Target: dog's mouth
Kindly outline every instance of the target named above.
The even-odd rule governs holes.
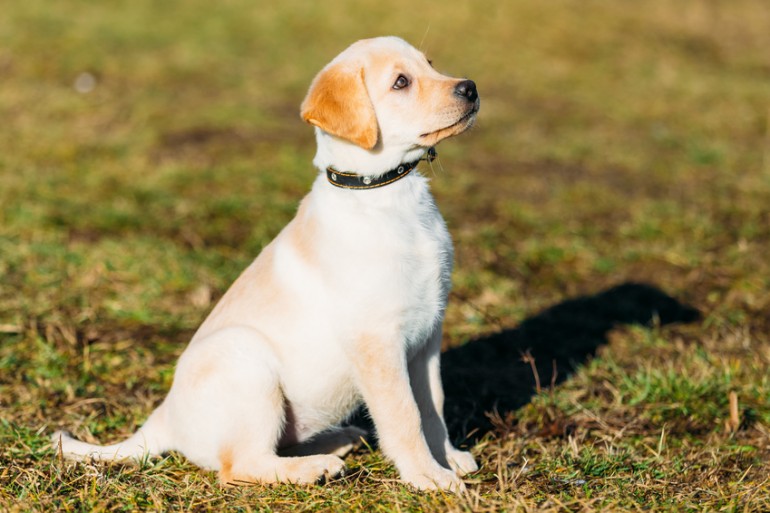
[[[478,113],[480,104],[477,100],[465,114],[452,124],[434,131],[428,132],[420,135],[420,138],[424,140],[429,145],[433,145],[442,140],[449,137],[460,134],[472,126],[475,121],[476,114]]]

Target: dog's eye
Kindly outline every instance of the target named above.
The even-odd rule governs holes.
[[[410,85],[409,79],[403,75],[399,75],[393,86],[393,89],[398,90],[402,89]]]

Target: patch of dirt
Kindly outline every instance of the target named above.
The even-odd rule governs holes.
[[[194,126],[161,134],[158,138],[154,148],[151,153],[151,157],[156,161],[185,158],[211,159],[212,164],[219,155],[255,155],[264,151],[266,146],[288,144],[292,145],[311,144],[312,138],[311,133],[301,133],[302,124],[297,123],[297,129],[289,128],[280,125],[261,128],[252,127],[248,128],[228,126]]]

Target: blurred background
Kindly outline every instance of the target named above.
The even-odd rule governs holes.
[[[439,158],[427,172],[457,247],[454,286],[447,315],[445,348],[452,348],[511,327],[559,302],[631,282],[649,283],[703,313],[698,324],[662,332],[628,332],[616,339],[606,367],[591,367],[609,382],[631,379],[630,391],[659,368],[708,386],[678,399],[707,431],[721,425],[729,390],[740,390],[742,404],[767,426],[770,296],[770,4],[759,0],[709,1],[532,0],[431,2],[426,0],[356,1],[102,1],[5,1],[0,19],[0,410],[7,440],[23,439],[41,451],[50,416],[86,433],[125,433],[137,425],[170,385],[174,362],[193,330],[238,274],[288,221],[315,178],[313,130],[299,119],[299,105],[315,72],[355,39],[397,34],[423,50],[439,71],[475,80],[482,101],[476,128],[439,146]],[[87,397],[109,397],[99,404],[81,403]]]
[[[112,304],[109,314],[158,320],[186,314],[163,301],[207,284],[215,297],[289,218],[314,178],[312,130],[298,119],[298,108],[313,74],[354,39],[395,33],[425,51],[440,70],[477,81],[483,105],[474,132],[442,145],[433,185],[458,245],[458,292],[478,307],[448,328],[458,336],[486,329],[491,318],[507,324],[564,296],[627,280],[652,280],[696,303],[706,303],[732,318],[747,308],[762,310],[768,304],[767,273],[736,276],[734,270],[766,265],[759,244],[767,242],[768,120],[770,101],[770,8],[763,2],[552,2],[395,2],[271,3],[230,0],[213,6],[205,2],[14,2],[0,21],[0,167],[0,213],[4,278],[3,309],[7,323],[46,314],[53,294],[58,309],[74,301],[72,316],[81,320]],[[201,314],[196,312],[182,324],[192,328]],[[739,303],[723,303],[730,294],[740,294]]]

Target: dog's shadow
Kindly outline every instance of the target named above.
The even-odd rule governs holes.
[[[519,327],[467,342],[462,346],[448,350],[442,356],[442,377],[446,396],[445,417],[453,441],[476,440],[493,428],[487,412],[498,412],[503,418],[507,412],[518,410],[530,400],[536,389],[535,366],[543,387],[564,381],[579,366],[595,355],[598,348],[608,343],[608,333],[614,326],[634,324],[650,325],[654,323],[665,324],[694,321],[700,316],[697,310],[681,303],[653,286],[628,282],[596,294],[564,301],[522,322]]]

